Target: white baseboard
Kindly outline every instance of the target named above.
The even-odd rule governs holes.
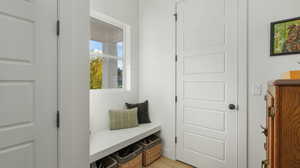
[[[162,153],[163,156],[173,160],[176,160],[175,154],[175,150],[165,149],[164,150],[163,148]]]

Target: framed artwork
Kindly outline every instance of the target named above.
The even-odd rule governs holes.
[[[274,22],[271,23],[271,56],[286,55],[295,54],[299,54],[300,52],[300,17],[296,18]]]

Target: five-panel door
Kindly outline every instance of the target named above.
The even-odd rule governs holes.
[[[1,0],[0,3],[0,168],[53,168],[57,167],[57,129],[55,124],[57,107],[57,38],[56,34],[57,4],[57,0]]]
[[[238,130],[237,126],[238,122],[237,94],[238,86],[237,80],[238,70],[238,45],[237,41],[238,37],[238,0],[185,0],[180,2],[177,6],[178,19],[177,24],[177,49],[178,53],[177,72],[177,94],[178,98],[177,109],[177,134],[176,159],[180,160],[200,168],[237,168],[238,156],[237,157],[238,145],[237,137],[238,135]]]

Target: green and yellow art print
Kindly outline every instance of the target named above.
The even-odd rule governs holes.
[[[274,21],[271,25],[271,56],[282,55],[295,54],[300,53],[300,17],[297,18],[275,22]]]

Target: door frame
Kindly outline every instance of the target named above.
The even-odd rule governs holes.
[[[238,44],[239,44],[237,53],[238,55],[238,67],[237,82],[238,87],[237,92],[238,108],[237,112],[238,124],[238,142],[237,153],[238,157],[237,162],[238,168],[247,168],[248,166],[248,123],[248,63],[248,4],[248,0],[239,0],[238,3]],[[178,110],[177,103],[175,103],[175,114],[174,118],[175,122],[175,130],[174,134],[177,138],[177,122]],[[175,26],[175,57],[178,53],[177,48],[178,48],[177,43],[177,22],[174,22]],[[177,96],[177,61],[175,64],[175,93]],[[175,14],[177,14],[177,6],[185,0],[176,0],[175,5]],[[177,148],[175,143],[175,158],[177,161]]]
[[[60,20],[60,34],[58,40],[58,109],[60,112],[60,127],[58,131],[58,168],[82,168],[89,167],[89,67],[89,51],[88,47],[89,35],[89,21],[90,1],[74,0],[56,0],[58,5],[58,20]]]

